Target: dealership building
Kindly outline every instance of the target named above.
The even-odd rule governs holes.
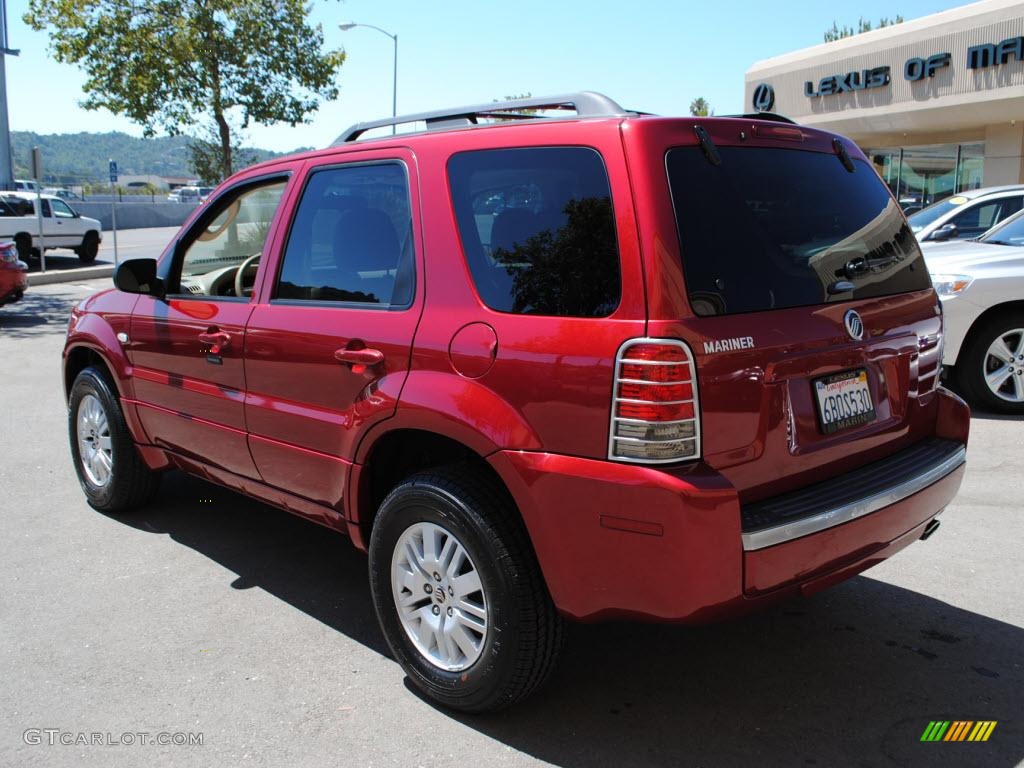
[[[904,204],[915,208],[966,189],[1024,182],[1024,3],[1020,0],[985,0],[957,8],[754,63],[745,76],[745,103],[750,111],[772,111],[807,125],[841,133],[855,140]]]

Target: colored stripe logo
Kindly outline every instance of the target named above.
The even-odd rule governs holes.
[[[992,733],[998,721],[930,721],[920,739],[923,742],[933,742],[944,741],[961,742],[965,741],[978,742],[987,741]]]

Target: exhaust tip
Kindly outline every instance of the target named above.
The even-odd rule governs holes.
[[[927,525],[921,536],[922,541],[926,540],[936,532],[942,523],[937,519],[932,519]]]

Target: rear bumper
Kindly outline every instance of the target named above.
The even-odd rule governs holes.
[[[859,514],[836,518],[832,525],[813,530],[754,548],[744,546],[744,516],[736,491],[722,475],[702,467],[662,469],[541,453],[507,451],[489,457],[518,502],[554,602],[562,613],[578,619],[638,618],[698,624],[734,616],[783,597],[814,592],[868,569],[919,538],[926,527],[955,497],[963,477],[966,406],[943,394],[951,413],[940,416],[937,427],[952,426],[943,437],[958,444],[931,466],[920,465],[921,479],[914,485],[906,473],[895,478],[890,496],[878,496],[878,487],[868,485]],[[827,504],[826,485],[843,485],[849,478],[841,477],[817,487],[817,494]]]

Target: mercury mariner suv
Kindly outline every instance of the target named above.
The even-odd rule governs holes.
[[[411,681],[433,699],[457,710],[482,711],[518,702],[548,678],[560,647],[564,620],[628,619],[688,623],[715,621],[847,579],[933,532],[961,483],[970,418],[966,405],[939,385],[943,317],[923,257],[897,202],[852,141],[767,115],[726,118],[664,118],[628,111],[600,94],[582,93],[414,115],[353,126],[327,149],[272,160],[235,174],[187,222],[160,258],[123,262],[112,290],[90,297],[73,310],[64,355],[71,452],[87,501],[100,510],[119,513],[147,503],[164,469],[184,470],[344,533],[368,556],[371,591],[383,634]]]

